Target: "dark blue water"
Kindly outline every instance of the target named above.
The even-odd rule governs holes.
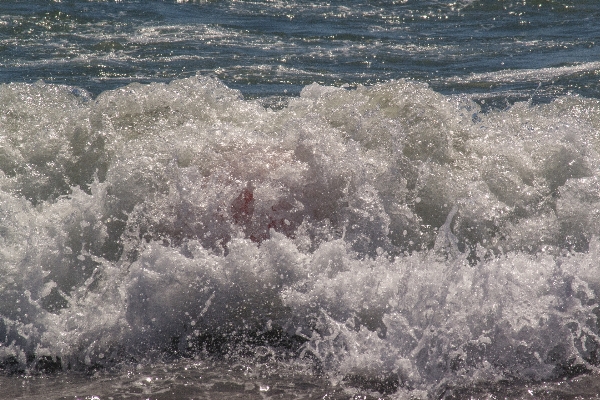
[[[0,82],[33,82],[39,79],[85,88],[94,94],[132,82],[168,81],[201,73],[213,75],[250,97],[275,95],[298,94],[302,87],[313,82],[329,85],[371,84],[392,79],[409,78],[426,82],[441,92],[510,93],[517,97],[538,88],[538,94],[555,95],[569,92],[598,97],[597,66],[592,64],[574,72],[564,68],[597,61],[600,56],[596,39],[600,36],[598,3],[594,1],[416,1],[339,1],[321,2],[299,1],[130,1],[65,1],[58,2],[38,1],[3,1],[0,12]],[[555,74],[539,76],[481,79],[472,74],[555,68]]]

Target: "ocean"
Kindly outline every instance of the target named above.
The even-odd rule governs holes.
[[[13,399],[561,399],[588,399],[600,397],[600,43],[600,2],[593,0],[247,0],[1,0],[0,5],[0,398]]]

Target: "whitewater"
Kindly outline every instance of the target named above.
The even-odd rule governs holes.
[[[96,100],[71,87],[43,84],[10,84],[0,87],[2,141],[0,186],[2,199],[2,359],[5,370],[99,369],[127,362],[145,363],[174,353],[188,358],[207,353],[290,362],[306,360],[334,378],[393,392],[400,389],[434,392],[450,386],[508,379],[550,379],[597,369],[599,262],[598,100],[564,96],[546,105],[515,104],[508,109],[483,113],[468,98],[442,96],[422,84],[400,81],[351,90],[310,84],[283,109],[272,110],[213,79],[199,76],[164,84],[134,84],[101,94]]]

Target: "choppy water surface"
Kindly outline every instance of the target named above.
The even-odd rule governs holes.
[[[402,78],[419,79],[444,92],[508,92],[517,97],[529,96],[533,92],[550,96],[571,92],[598,97],[597,72],[600,53],[596,44],[600,31],[597,22],[600,12],[596,1],[548,0],[519,1],[469,0],[332,1],[328,2],[292,1],[160,1],[156,0],[94,1],[71,0],[53,1],[38,0],[24,1],[3,1],[0,16],[0,82],[44,80],[48,82],[65,83],[87,89],[95,95],[131,82],[168,81],[201,73],[214,75],[233,88],[240,89],[247,96],[298,94],[303,87],[314,82],[328,85],[367,84]],[[525,70],[530,73],[507,73]]]
[[[0,130],[0,365],[4,373],[0,384],[12,398],[340,398],[529,398],[595,398],[600,357],[600,112],[595,18],[600,10],[595,2],[416,1],[352,3],[264,2],[66,1],[52,3],[7,1],[0,4]]]

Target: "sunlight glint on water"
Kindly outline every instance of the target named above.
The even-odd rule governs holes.
[[[485,395],[513,398],[565,394],[592,397],[598,365],[600,186],[597,51],[592,38],[599,6],[586,2],[421,2],[313,5],[306,2],[71,2],[4,2],[0,20],[0,146],[0,365],[4,372],[2,387],[23,398],[121,397],[147,395],[156,398],[306,398],[325,397],[456,398]],[[553,20],[574,30],[553,30]]]

